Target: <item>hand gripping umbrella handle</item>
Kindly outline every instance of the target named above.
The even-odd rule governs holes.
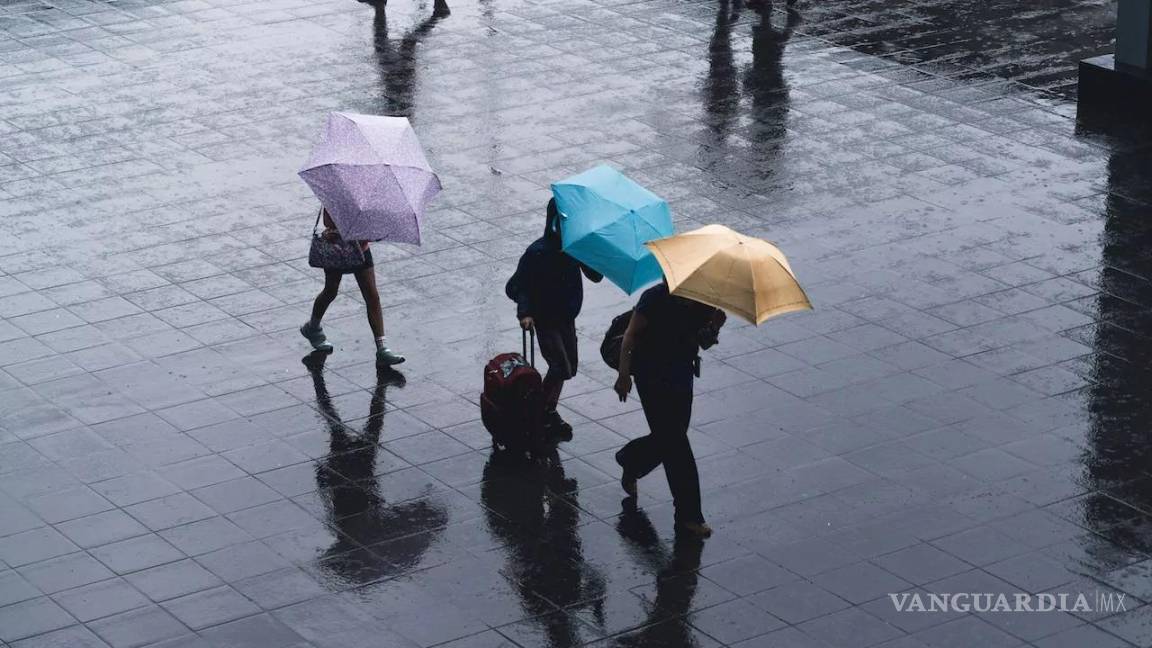
[[[529,360],[531,366],[535,368],[535,333],[533,328],[522,330],[522,335],[523,357]],[[529,343],[529,337],[531,337],[531,343]]]

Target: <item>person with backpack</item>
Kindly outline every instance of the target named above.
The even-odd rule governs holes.
[[[703,518],[697,465],[688,436],[692,407],[694,378],[699,375],[699,349],[713,346],[726,319],[724,312],[711,306],[671,294],[666,281],[645,291],[634,308],[621,341],[615,390],[622,402],[626,401],[634,381],[650,431],[648,435],[630,441],[614,456],[622,469],[621,486],[630,497],[637,496],[637,481],[662,464],[674,502],[676,532],[698,537],[709,537],[712,531]]]
[[[548,202],[544,235],[529,245],[521,257],[515,272],[506,285],[506,295],[517,304],[517,317],[523,330],[535,330],[541,354],[549,366],[543,380],[545,411],[545,426],[551,434],[561,438],[570,438],[572,428],[557,412],[558,402],[565,382],[576,375],[578,363],[577,339],[575,323],[583,304],[583,276],[594,282],[602,281],[603,276],[563,252],[559,212],[554,198]]]

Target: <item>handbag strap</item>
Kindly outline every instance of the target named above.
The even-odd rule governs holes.
[[[313,232],[313,236],[316,236],[318,228],[323,212],[323,206],[318,211],[316,221],[314,224]]]

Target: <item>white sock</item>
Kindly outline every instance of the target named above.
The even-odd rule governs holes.
[[[375,339],[376,346],[377,350],[379,350],[387,348],[386,341],[386,336],[380,336]]]

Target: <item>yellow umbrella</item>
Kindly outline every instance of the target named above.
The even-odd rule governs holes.
[[[742,235],[724,226],[713,224],[682,234],[646,243],[663,269],[670,291],[674,294],[730,311],[757,325],[774,316],[789,312],[813,309],[809,299],[797,281],[786,258],[780,250],[767,241]]]

